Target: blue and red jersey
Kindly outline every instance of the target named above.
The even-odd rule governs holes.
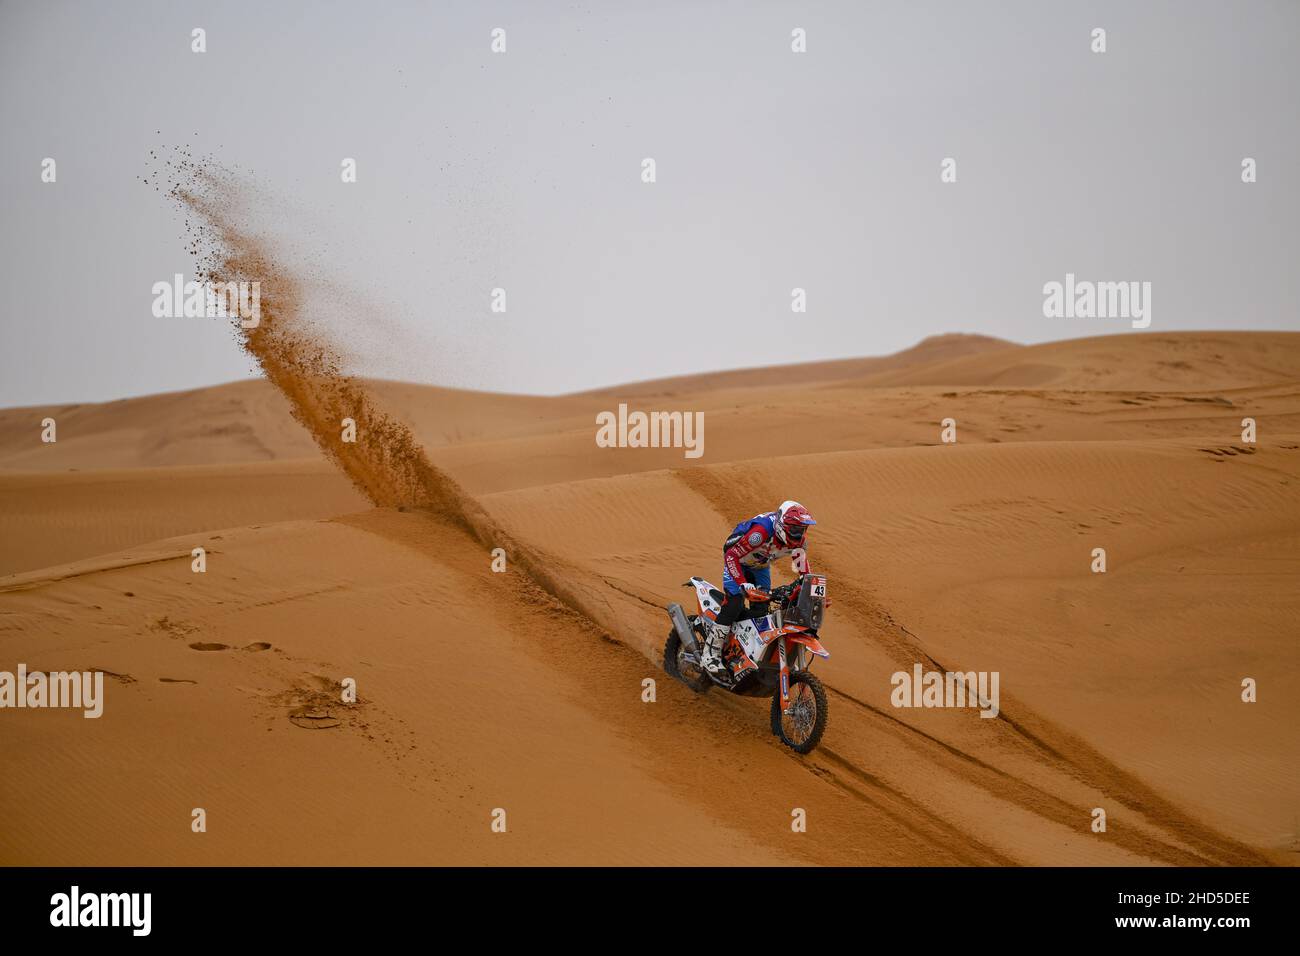
[[[794,558],[796,570],[801,572],[810,570],[804,548],[781,543],[776,536],[776,524],[780,519],[780,512],[774,511],[757,515],[738,524],[725,541],[723,550],[724,570],[723,580],[725,592],[732,594],[742,591],[741,584],[747,581],[765,590],[770,589],[770,561],[789,555]]]

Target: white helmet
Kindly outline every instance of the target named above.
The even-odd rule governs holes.
[[[791,544],[802,547],[807,527],[817,524],[806,508],[796,501],[786,500],[780,506],[778,510],[778,520],[774,523],[776,535],[783,544]]]

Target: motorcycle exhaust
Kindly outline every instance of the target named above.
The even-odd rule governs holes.
[[[678,603],[673,603],[668,606],[667,611],[674,629],[683,645],[690,651],[698,656],[700,652],[693,630],[689,623],[682,607]]]

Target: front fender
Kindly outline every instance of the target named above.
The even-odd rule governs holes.
[[[829,658],[829,653],[820,642],[814,633],[801,631],[785,632],[783,637],[792,644],[800,644],[808,648],[811,652],[820,657]]]

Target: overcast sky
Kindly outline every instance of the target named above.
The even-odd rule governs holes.
[[[151,151],[183,144],[249,172],[269,199],[261,209],[290,256],[322,280],[311,306],[331,312],[359,373],[492,390],[551,393],[706,369],[894,352],[934,333],[979,332],[1027,343],[1130,330],[1123,319],[1044,319],[1042,285],[1072,272],[1082,279],[1152,282],[1152,332],[1180,329],[1299,329],[1300,2],[934,3],[577,2],[352,3],[0,2],[0,275],[4,282],[0,406],[102,400],[225,382],[255,371],[218,320],[153,317],[151,285],[192,270],[179,211],[142,182]],[[807,289],[807,314],[790,312],[794,287]],[[1242,158],[1257,160],[1258,182],[1241,183]],[[489,294],[504,287],[508,312],[492,314]],[[341,182],[343,158],[356,158],[358,182]],[[939,181],[944,158],[956,159],[957,182]],[[191,52],[192,29],[206,30],[207,53]],[[806,29],[807,53],[791,52],[793,29]],[[57,182],[40,181],[44,158],[56,159]],[[1095,27],[1106,29],[1106,53],[1091,52]],[[641,182],[644,158],[655,159],[657,182]],[[495,27],[505,29],[506,53],[490,50]]]

